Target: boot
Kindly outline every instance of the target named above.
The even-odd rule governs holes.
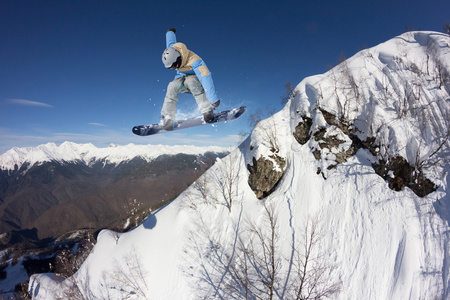
[[[211,123],[214,119],[214,114],[212,109],[211,111],[209,111],[203,114],[204,120],[207,123]]]
[[[174,120],[167,118],[169,119],[167,119],[163,117],[163,129],[167,131],[170,131],[174,129],[174,124],[175,124]]]

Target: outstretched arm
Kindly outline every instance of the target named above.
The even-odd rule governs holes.
[[[166,48],[172,47],[177,41],[176,40],[176,30],[173,28],[169,28],[166,34]]]

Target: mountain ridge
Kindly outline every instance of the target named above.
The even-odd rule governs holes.
[[[210,165],[214,163],[215,158],[224,156],[229,150],[220,147],[166,146],[144,145],[111,146],[106,148],[98,148],[91,144],[80,144],[65,142],[58,146],[53,143],[33,147],[12,149],[0,156],[0,233],[0,249],[23,241],[55,238],[66,232],[82,228],[92,228],[117,227],[121,220],[127,216],[133,202],[148,210],[171,200],[201,174]]]
[[[145,160],[150,161],[156,157],[166,154],[171,155],[182,153],[195,155],[210,152],[228,152],[227,148],[214,146],[205,147],[191,146],[144,145],[140,145],[130,144],[122,146],[112,144],[108,147],[102,148],[98,148],[91,143],[85,144],[79,144],[66,141],[58,145],[52,142],[34,147],[13,148],[0,155],[0,169],[10,171],[21,168],[25,163],[30,167],[36,164],[40,164],[53,161],[60,162],[72,162],[77,161],[89,166],[100,161],[111,164],[119,164],[125,161],[129,161],[136,157],[140,157]]]

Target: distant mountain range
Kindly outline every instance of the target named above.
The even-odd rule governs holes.
[[[27,148],[13,148],[0,156],[0,246],[7,246],[22,241],[55,238],[69,231],[84,228],[92,228],[117,227],[118,231],[131,213],[157,207],[174,198],[207,169],[217,157],[222,157],[228,153],[227,149],[218,147],[172,146],[154,145],[132,145],[122,146],[112,145],[106,148],[98,148],[91,144],[79,144],[64,142],[59,146],[53,143]]]
[[[130,144],[125,146],[121,146],[112,144],[106,148],[98,148],[92,144],[78,144],[70,142],[65,142],[58,146],[54,143],[43,144],[36,147],[14,148],[0,155],[0,170],[12,170],[21,169],[23,165],[28,165],[27,169],[36,165],[40,165],[47,162],[71,163],[75,162],[84,164],[90,166],[102,162],[116,165],[137,158],[150,161],[161,155],[174,155],[182,153],[189,155],[202,155],[208,152],[215,153],[220,153],[227,152],[227,148],[217,147],[174,146],[158,145],[138,145]]]

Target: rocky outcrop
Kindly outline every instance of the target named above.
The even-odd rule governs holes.
[[[369,137],[365,141],[361,141],[356,134],[357,130],[343,119],[339,119],[334,115],[322,109],[319,109],[327,125],[311,132],[312,123],[312,119],[308,117],[302,117],[302,121],[297,125],[293,134],[296,140],[302,145],[310,141],[310,147],[314,157],[321,163],[316,173],[322,175],[326,180],[326,174],[325,170],[330,170],[345,162],[357,152],[361,148],[369,150],[374,156],[376,161],[372,165],[376,173],[388,182],[389,188],[396,191],[400,191],[408,186],[418,197],[423,197],[435,191],[437,187],[428,179],[424,175],[420,168],[416,168],[408,163],[406,159],[400,156],[389,158],[383,158],[379,153],[379,146],[374,137]]]
[[[303,122],[301,122],[297,125],[293,134],[295,139],[298,140],[296,141],[302,145],[303,145],[307,143],[311,136],[310,130],[311,130],[312,123],[313,123],[311,118],[307,117],[302,117]]]
[[[261,155],[257,160],[253,156],[253,165],[248,164],[247,167],[250,173],[248,183],[251,188],[255,193],[258,199],[262,199],[266,197],[272,193],[276,187],[282,176],[285,169],[286,164],[286,160],[274,153],[274,154],[269,156],[269,158],[266,158]]]
[[[390,189],[397,191],[402,191],[405,187],[409,187],[417,196],[423,197],[435,191],[437,187],[428,179],[424,175],[420,170],[417,170],[407,162],[405,158],[398,156],[387,161],[382,159],[378,162],[373,164],[375,172],[386,180]]]

